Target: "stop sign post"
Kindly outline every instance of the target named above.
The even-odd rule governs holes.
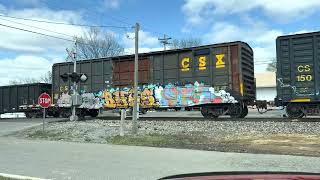
[[[46,113],[45,110],[46,108],[50,107],[51,103],[51,99],[50,95],[46,93],[42,93],[39,97],[38,99],[38,103],[43,109],[43,132],[44,130],[44,125]]]

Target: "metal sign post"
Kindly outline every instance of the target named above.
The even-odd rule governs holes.
[[[44,126],[46,115],[45,116],[46,112],[45,108],[43,108],[43,124],[42,129],[44,132]]]

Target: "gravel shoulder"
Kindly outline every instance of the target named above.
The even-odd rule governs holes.
[[[73,122],[54,122],[46,124],[44,133],[41,126],[34,127],[9,135],[21,138],[34,139],[42,139],[60,141],[85,142],[131,145],[161,147],[181,148],[190,149],[211,150],[227,152],[242,152],[257,153],[280,154],[314,156],[320,156],[320,122],[279,122],[271,121],[261,122],[227,121],[139,121],[139,131],[138,135],[131,135],[131,121],[125,121],[125,136],[119,136],[120,121],[114,120],[106,120],[94,119],[96,120]]]

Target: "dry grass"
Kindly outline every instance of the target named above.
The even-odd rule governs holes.
[[[181,148],[205,150],[211,150],[231,152],[239,152],[262,153],[280,154],[293,155],[316,156],[320,156],[320,137],[315,135],[309,136],[297,134],[293,135],[289,135],[279,134],[267,136],[256,136],[256,135],[236,137],[232,136],[227,136],[223,138],[216,138],[208,137],[200,135],[196,136],[190,136],[183,134],[171,135],[167,135],[151,134],[153,135],[131,136],[123,136],[125,137],[118,136],[112,137],[107,139],[108,142],[113,144],[132,145],[143,146],[162,147]]]

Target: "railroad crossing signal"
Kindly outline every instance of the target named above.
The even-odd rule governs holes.
[[[39,96],[38,100],[38,104],[43,108],[48,108],[51,104],[51,99],[50,95],[46,93],[43,93]]]
[[[80,81],[85,82],[87,80],[87,76],[85,74],[81,73],[78,73],[75,72],[71,73],[65,73],[61,75],[60,76],[64,82],[67,82],[70,77],[71,82],[75,82],[78,83]]]

